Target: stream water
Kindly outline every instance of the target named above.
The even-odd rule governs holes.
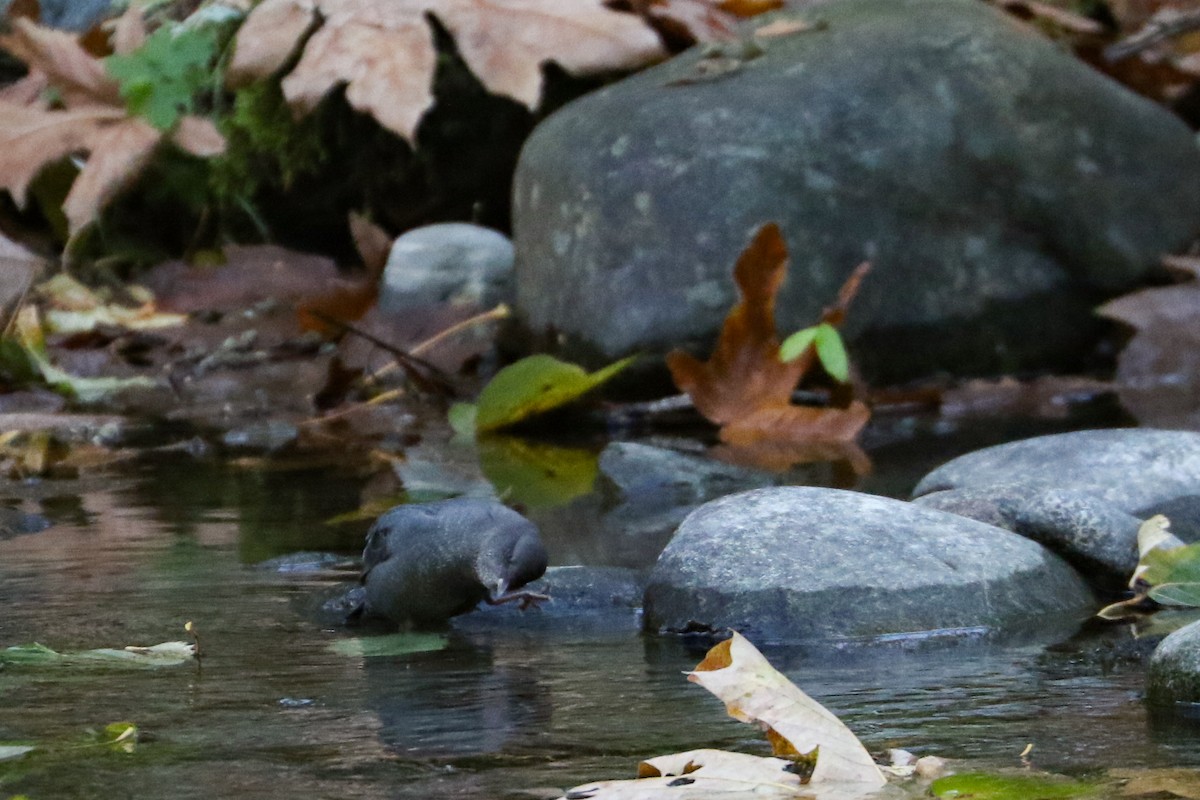
[[[561,625],[531,624],[512,609],[514,624],[462,624],[437,651],[376,657],[339,654],[331,647],[354,635],[311,614],[314,600],[350,572],[282,573],[252,567],[263,558],[303,549],[355,553],[366,525],[328,526],[323,521],[359,506],[363,478],[353,469],[297,465],[253,466],[176,454],[141,457],[76,480],[0,484],[0,503],[51,517],[54,528],[0,540],[0,647],[36,641],[62,651],[184,639],[184,622],[195,621],[204,654],[201,664],[142,671],[65,667],[0,669],[0,743],[24,742],[40,748],[21,759],[0,761],[0,797],[55,798],[534,798],[594,779],[632,777],[639,758],[707,746],[765,752],[756,730],[727,718],[720,703],[680,674],[698,663],[703,651],[678,640],[642,636],[633,613]],[[1126,627],[1039,630],[1001,642],[913,643],[846,649],[771,648],[765,653],[797,683],[836,713],[876,752],[893,746],[989,766],[1015,766],[1028,742],[1035,767],[1074,774],[1096,773],[1110,767],[1200,766],[1200,727],[1178,717],[1151,715],[1141,701],[1144,672]],[[877,472],[859,488],[901,496],[925,469],[962,451],[1046,428],[1018,431],[993,424],[906,436],[877,435],[871,449]],[[117,721],[136,722],[141,738],[132,754],[89,745],[88,732]],[[604,552],[603,543],[569,544],[589,530],[587,520],[561,521],[545,533],[551,552]]]

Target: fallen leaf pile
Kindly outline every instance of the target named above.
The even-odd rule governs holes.
[[[238,33],[227,77],[233,87],[268,77],[283,67],[303,42],[303,55],[282,81],[283,95],[296,113],[307,114],[333,89],[344,84],[348,102],[413,144],[420,121],[434,103],[432,84],[438,61],[429,14],[453,37],[463,61],[491,93],[512,98],[532,109],[540,103],[543,81],[542,64],[552,60],[573,76],[636,69],[667,55],[657,35],[636,15],[611,10],[597,0],[265,0],[253,10]]]
[[[786,275],[787,250],[778,226],[772,223],[763,226],[739,258],[733,273],[742,299],[728,314],[710,359],[705,363],[678,349],[667,355],[667,363],[676,386],[691,397],[698,411],[720,427],[720,440],[732,445],[753,446],[763,441],[805,444],[828,442],[852,442],[871,416],[865,404],[855,400],[846,408],[819,408],[791,405],[792,391],[814,362],[813,350],[786,364],[780,360],[780,342],[776,330],[774,311],[775,297]],[[865,264],[856,269],[842,289],[836,305],[824,312],[821,322],[834,326],[840,324],[867,268]]]
[[[718,750],[704,749],[647,759],[639,764],[637,780],[596,782],[575,787],[565,797],[595,800],[624,800],[661,797],[682,800],[753,796],[757,798],[852,798],[870,795],[886,784],[884,776],[858,739],[839,719],[779,673],[747,639],[735,632],[731,638],[713,647],[688,678],[719,697],[733,718],[757,725],[765,732],[776,757],[761,757]]]
[[[191,115],[182,116],[169,131],[160,130],[144,117],[131,114],[121,93],[122,85],[106,71],[104,60],[90,54],[73,35],[37,25],[28,19],[19,18],[12,21],[12,33],[0,38],[0,46],[29,65],[30,75],[0,91],[0,186],[9,191],[18,204],[24,205],[30,184],[44,166],[77,153],[89,154],[62,207],[72,236],[97,217],[101,209],[148,164],[158,144],[166,138],[189,153],[206,158],[224,151],[225,141],[210,120]],[[118,55],[132,52],[144,38],[140,14],[135,3],[123,18],[114,42]],[[58,102],[49,101],[51,89]]]

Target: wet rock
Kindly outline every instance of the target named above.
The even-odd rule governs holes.
[[[1172,531],[1186,541],[1200,540],[1200,529],[1195,523],[1200,517],[1200,433],[1146,429],[1111,429],[1082,431],[1044,436],[986,448],[958,457],[925,475],[913,491],[915,497],[952,489],[979,489],[994,485],[1017,482],[1045,488],[1051,487],[1080,496],[1086,496],[1121,512],[1143,519],[1155,514],[1171,512]]]
[[[397,238],[391,250],[384,272],[378,304],[381,310],[390,312],[407,308],[421,308],[448,303],[484,308],[512,300],[513,245],[505,236],[494,230],[464,223],[442,223],[415,229]]]
[[[45,517],[39,514],[30,514],[6,507],[0,506],[0,541],[20,535],[40,532],[52,527],[53,523]]]
[[[1061,361],[1088,345],[1098,326],[1090,311],[1098,297],[1117,293],[1139,281],[1163,253],[1190,240],[1200,226],[1200,156],[1188,127],[1160,107],[1129,92],[994,8],[969,0],[843,0],[804,12],[825,28],[764,40],[760,57],[720,61],[740,68],[705,78],[703,71],[719,62],[699,48],[574,102],[542,122],[525,145],[515,178],[514,209],[518,312],[533,333],[563,337],[568,354],[609,360],[632,351],[655,352],[683,344],[708,345],[735,298],[731,268],[754,228],[778,220],[794,257],[776,309],[784,331],[811,324],[856,264],[867,258],[876,265],[854,303],[846,331],[857,360],[871,378],[897,379],[939,368],[971,373]]]
[[[222,443],[226,449],[270,454],[280,452],[295,444],[300,432],[295,424],[281,420],[270,420],[244,426],[227,431],[222,437]]]
[[[546,571],[547,555],[534,524],[496,501],[458,498],[439,502],[399,506],[381,516],[368,532],[363,558],[363,582],[366,590],[360,616],[385,618],[396,624],[429,627],[443,625],[452,617],[471,611],[482,601],[494,604],[537,598],[520,589]]]
[[[774,475],[668,449],[634,442],[613,442],[606,447],[599,459],[600,471],[611,485],[620,504],[604,515],[604,526],[613,536],[625,539],[651,540],[660,550],[686,515],[705,501],[736,492],[770,485],[775,482]]]
[[[514,615],[501,608],[483,605],[477,613],[455,618],[452,628],[463,633],[499,630],[537,631],[559,638],[585,633],[635,633],[639,630],[642,598],[646,583],[646,572],[622,567],[583,565],[548,567],[545,576],[525,586],[527,590],[551,598],[524,614]]]
[[[1170,634],[1159,644],[1150,660],[1147,685],[1147,700],[1157,704],[1192,703],[1200,702],[1200,622],[1194,622]]]
[[[266,572],[274,572],[282,574],[309,573],[345,567],[351,564],[351,560],[337,553],[303,551],[289,554],[265,560],[254,565],[255,569]]]
[[[919,505],[959,515],[1008,530],[1045,545],[1073,565],[1094,587],[1107,592],[1123,592],[1138,562],[1137,532],[1143,520],[1119,509],[1092,495],[1058,488],[1020,483],[1009,483],[942,491],[920,496],[914,502]]]
[[[645,627],[652,632],[736,628],[757,641],[831,639],[980,626],[995,629],[1026,623],[1039,616],[1087,613],[1095,602],[1085,583],[1064,561],[1040,545],[1001,529],[914,504],[852,492],[808,487],[778,487],[744,492],[705,504],[685,520],[656,563],[645,594]]]

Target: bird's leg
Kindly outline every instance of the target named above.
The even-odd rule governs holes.
[[[485,597],[485,602],[490,605],[499,605],[510,602],[517,602],[520,610],[524,611],[531,607],[537,607],[538,603],[552,599],[549,595],[523,590],[505,592],[494,596]]]

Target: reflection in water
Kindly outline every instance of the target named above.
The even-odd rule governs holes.
[[[683,678],[704,652],[676,639],[640,636],[636,616],[623,606],[603,620],[499,609],[458,620],[449,647],[441,652],[370,658],[339,656],[329,646],[348,632],[310,612],[312,598],[347,576],[282,574],[248,568],[248,556],[299,549],[351,551],[361,547],[361,531],[347,533],[320,522],[357,504],[353,477],[323,472],[260,475],[181,459],[131,467],[120,483],[110,480],[57,502],[51,493],[0,498],[0,502],[54,518],[55,528],[0,540],[0,647],[34,640],[65,651],[183,638],[182,622],[196,620],[208,653],[203,670],[163,670],[121,676],[78,670],[60,673],[0,670],[0,740],[41,744],[41,759],[0,761],[0,797],[79,798],[170,795],[175,800],[241,796],[261,798],[504,797],[532,787],[561,786],[630,775],[641,757],[708,746],[762,753],[759,731],[728,719],[720,702]],[[1107,767],[1200,766],[1200,728],[1193,720],[1149,715],[1141,702],[1144,662],[1126,654],[1128,629],[1108,626],[1088,639],[1063,632],[1016,641],[908,642],[872,649],[768,648],[764,651],[792,680],[844,719],[874,753],[891,746],[979,761],[972,766],[1013,765],[1024,744],[1034,742],[1034,766],[1078,773]],[[627,546],[599,521],[600,501],[575,502],[551,539],[560,564],[573,552],[611,563]],[[147,735],[131,757],[85,757],[74,748],[85,732],[118,720],[135,721]]]
[[[550,723],[552,706],[550,695],[537,668],[527,664],[506,664],[496,659],[491,648],[459,642],[444,650],[397,658],[366,658],[364,662],[366,704],[381,719],[380,739],[402,756],[421,758],[495,754],[516,741],[534,739]]]

